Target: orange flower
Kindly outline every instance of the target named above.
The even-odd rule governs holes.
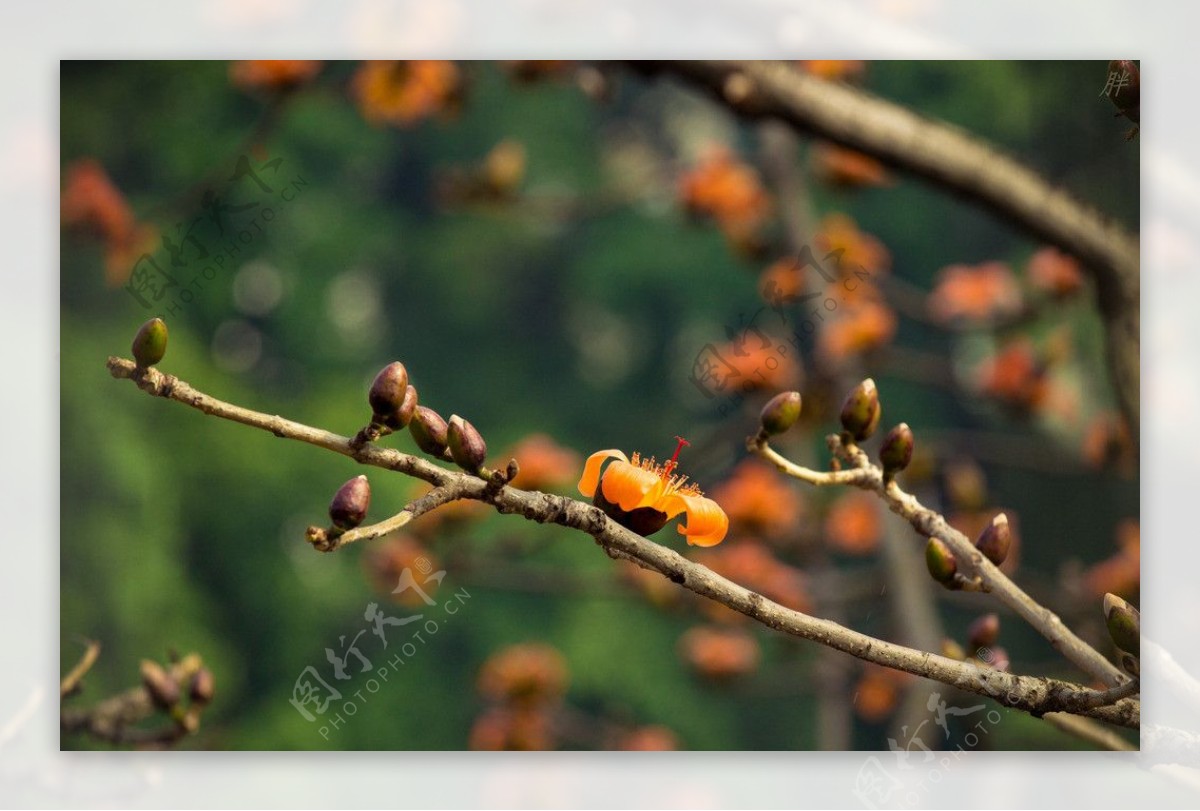
[[[713,498],[722,505],[735,530],[774,537],[784,534],[796,525],[802,512],[803,503],[798,492],[763,462],[748,458],[736,467],[729,479],[714,488]]]
[[[835,549],[851,555],[869,555],[877,549],[883,530],[875,499],[867,493],[849,492],[834,502],[826,517],[824,524],[826,539]]]
[[[1106,469],[1112,467],[1122,472],[1130,472],[1136,468],[1136,454],[1127,421],[1118,414],[1109,412],[1097,415],[1088,425],[1085,431],[1082,450],[1084,458],[1095,469]]]
[[[543,643],[523,643],[507,647],[490,656],[481,669],[478,681],[478,690],[484,697],[499,701],[513,701],[526,704],[558,699],[566,692],[568,677],[566,664],[562,656],[555,648]]]
[[[67,166],[65,187],[61,199],[61,216],[63,224],[91,230],[107,242],[120,242],[126,240],[134,230],[135,220],[131,207],[100,164],[93,159],[82,159]]]
[[[152,252],[157,245],[158,231],[152,226],[137,222],[128,202],[98,162],[92,159],[83,159],[70,165],[66,172],[66,181],[61,200],[61,216],[63,224],[89,231],[103,240],[105,248],[105,279],[111,287],[125,283],[138,258],[145,253]]]
[[[798,354],[785,348],[786,354],[779,349],[780,344],[769,340],[765,346],[758,333],[746,329],[736,340],[716,347],[717,354],[729,365],[728,373],[730,384],[738,390],[744,392],[762,389],[778,390],[799,387],[802,375],[802,370],[797,360]]]
[[[470,733],[468,747],[476,751],[546,751],[555,747],[552,718],[543,706],[520,706],[516,707],[500,706],[488,709],[475,721]]]
[[[728,517],[717,503],[703,496],[702,491],[685,476],[674,475],[680,450],[688,442],[678,437],[679,443],[672,458],[664,464],[657,464],[654,458],[644,460],[636,453],[629,460],[621,450],[612,449],[595,452],[587,460],[577,489],[586,497],[593,497],[594,503],[618,523],[644,536],[653,535],[674,517],[685,513],[688,523],[677,528],[690,545],[712,546],[722,542],[728,530]],[[601,467],[608,463],[601,476]]]
[[[1037,251],[1031,258],[1026,270],[1030,282],[1035,288],[1045,291],[1058,298],[1069,296],[1079,291],[1083,287],[1084,279],[1079,263],[1076,259],[1052,247],[1047,247]]]
[[[462,88],[458,69],[453,62],[436,60],[413,60],[409,61],[369,61],[364,63],[355,75],[353,82],[359,106],[365,118],[373,124],[388,124],[404,126],[452,108],[457,102]]]
[[[808,72],[817,77],[830,80],[846,80],[861,79],[866,69],[866,62],[862,60],[800,60],[799,65]]]
[[[867,670],[860,679],[855,687],[854,710],[867,723],[879,723],[889,717],[897,705],[899,694],[896,683],[885,674],[874,670]]]
[[[1135,519],[1126,519],[1117,527],[1117,540],[1119,548],[1116,554],[1089,567],[1084,574],[1084,584],[1089,593],[1098,598],[1109,592],[1128,598],[1136,598],[1140,585],[1140,525]]]
[[[758,231],[770,213],[771,201],[756,172],[752,167],[736,159],[729,149],[719,146],[710,148],[701,158],[697,166],[683,176],[679,186],[680,199],[690,212],[700,215],[712,217],[731,240],[737,243],[753,241]]]
[[[243,60],[230,63],[230,77],[233,83],[242,89],[249,90],[263,89],[280,91],[292,89],[312,79],[321,70],[322,62],[315,60]]]
[[[619,742],[617,748],[626,751],[671,751],[679,749],[679,742],[675,734],[668,728],[658,725],[651,725],[635,729],[622,737]]]
[[[929,298],[928,307],[934,318],[943,323],[958,321],[985,321],[1011,316],[1019,312],[1022,306],[1021,293],[1014,276],[1006,264],[993,261],[974,266],[959,264],[948,266],[940,271],[937,285]]]
[[[822,256],[841,251],[838,266],[843,269],[843,275],[850,273],[859,267],[871,274],[888,271],[892,257],[879,239],[860,230],[854,220],[845,214],[833,213],[823,219],[814,240]],[[828,266],[821,260],[828,270],[833,264],[831,259]]]
[[[786,256],[776,261],[764,270],[759,277],[759,292],[764,301],[773,306],[778,306],[778,303],[794,300],[803,294],[805,287],[805,274],[798,259],[793,256]]]
[[[817,350],[827,360],[838,362],[850,356],[865,353],[883,346],[893,338],[897,328],[896,316],[873,287],[860,281],[858,285],[858,295],[843,302],[831,316],[825,316],[818,335]]]
[[[561,447],[545,434],[537,433],[528,436],[515,445],[509,455],[517,460],[520,469],[512,485],[524,489],[557,489],[569,483],[579,466],[579,456],[573,451]]]
[[[822,141],[814,147],[811,156],[814,173],[819,179],[832,186],[844,188],[855,188],[891,185],[891,180],[882,163],[866,154]]]
[[[1046,401],[1048,390],[1045,365],[1041,362],[1031,341],[1023,338],[1013,341],[989,360],[980,368],[979,385],[984,394],[995,398],[1006,404],[1024,411],[1035,409]]]
[[[686,662],[702,675],[715,680],[728,680],[751,673],[757,668],[760,656],[758,643],[753,636],[741,630],[728,628],[695,627],[684,634],[680,641],[680,651]]]

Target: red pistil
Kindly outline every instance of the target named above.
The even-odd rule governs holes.
[[[673,470],[677,467],[677,461],[682,448],[691,445],[689,441],[682,437],[677,435],[676,439],[678,443],[673,455],[669,461],[664,466],[664,476],[669,476]]]

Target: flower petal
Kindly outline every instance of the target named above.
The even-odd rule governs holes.
[[[587,497],[593,497],[600,478],[600,472],[604,462],[611,458],[625,462],[629,461],[622,451],[613,449],[594,452],[586,461],[583,474],[578,484],[578,488],[581,494]]]
[[[640,507],[652,506],[656,509],[661,509],[657,504],[663,485],[661,476],[627,462],[617,461],[607,467],[601,480],[601,487],[604,497],[610,502],[618,505],[622,510],[631,511]]]
[[[686,523],[678,526],[677,531],[685,536],[689,545],[706,546],[713,546],[720,543],[728,532],[729,520],[722,508],[713,500],[700,496],[690,496],[675,494],[667,498],[664,502],[667,514],[673,516],[682,512],[686,513]]]

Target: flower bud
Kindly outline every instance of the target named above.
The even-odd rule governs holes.
[[[368,511],[371,493],[369,483],[365,475],[360,475],[347,481],[335,494],[329,508],[329,515],[334,525],[343,530],[352,529],[362,523]]]
[[[457,415],[452,415],[448,424],[447,433],[447,443],[452,457],[456,464],[469,472],[477,472],[484,462],[486,458],[487,449],[485,441],[472,424]]]
[[[881,408],[876,387],[874,381],[869,378],[860,383],[845,399],[841,412],[841,421],[844,429],[857,441],[862,441],[868,438],[875,432],[881,417]]]
[[[996,646],[997,647],[984,648],[979,651],[979,657],[981,661],[993,668],[1000,671],[1007,671],[1011,665],[1011,660],[1006,650],[1002,647]]]
[[[949,587],[954,581],[957,570],[957,562],[953,554],[945,543],[936,538],[930,538],[927,545],[925,556],[928,569],[933,579]]]
[[[1011,531],[1007,517],[1003,512],[993,518],[991,522],[980,535],[975,544],[978,550],[994,564],[998,566],[1002,564],[1008,556],[1011,546]]]
[[[778,394],[769,401],[762,409],[760,418],[763,431],[768,435],[778,435],[787,431],[798,421],[801,411],[801,396],[799,392],[791,391]]]
[[[448,427],[446,421],[433,409],[423,406],[417,406],[414,415],[408,425],[409,430],[415,442],[420,449],[431,456],[442,457],[448,446]]]
[[[399,408],[389,414],[383,415],[376,414],[374,419],[392,430],[401,430],[409,424],[417,407],[418,401],[417,389],[411,384],[406,388],[402,402]]]
[[[968,627],[968,647],[973,650],[977,650],[981,648],[991,648],[997,640],[1000,627],[999,616],[993,612],[979,617]]]
[[[209,669],[202,667],[195,674],[192,679],[189,694],[192,703],[200,706],[204,706],[210,703],[213,697],[215,687],[213,674]]]
[[[1136,123],[1140,116],[1140,72],[1134,60],[1109,60],[1107,78],[1104,92],[1117,109],[1124,113]]]
[[[168,338],[168,330],[164,321],[160,318],[156,317],[144,323],[136,333],[131,346],[131,351],[138,366],[144,368],[154,365],[161,361],[165,354]]]
[[[384,423],[387,418],[401,409],[404,403],[409,385],[409,376],[403,363],[396,361],[385,366],[375,377],[368,394],[369,403],[377,422]]]
[[[1108,631],[1113,641],[1119,649],[1135,657],[1140,657],[1140,612],[1119,596],[1107,592],[1103,601],[1103,610]]]
[[[912,431],[906,423],[900,423],[891,430],[885,438],[879,452],[879,457],[885,476],[889,476],[905,469],[908,465],[912,457],[914,444]]]
[[[177,683],[160,665],[150,660],[143,660],[140,664],[140,672],[143,685],[147,690],[156,706],[162,709],[169,709],[178,703],[180,698],[180,689]]]

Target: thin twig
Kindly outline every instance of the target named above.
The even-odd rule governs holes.
[[[65,733],[85,733],[99,740],[117,744],[167,744],[198,730],[201,707],[195,704],[186,708],[173,707],[169,723],[157,728],[142,728],[135,725],[161,711],[146,686],[139,686],[106,699],[87,709],[63,708],[60,713],[60,730]],[[195,654],[189,654],[168,667],[167,676],[179,685],[187,685],[203,666],[201,658]]]
[[[98,641],[88,640],[85,643],[85,650],[80,660],[72,670],[62,680],[60,684],[60,698],[64,698],[75,693],[80,687],[81,680],[90,670],[98,658],[101,647]]]
[[[133,380],[146,393],[183,403],[205,413],[268,431],[276,436],[306,442],[353,458],[362,463],[401,472],[449,489],[455,497],[485,501],[502,514],[517,514],[533,522],[558,524],[590,534],[608,555],[660,573],[675,583],[783,633],[820,643],[869,662],[928,678],[996,700],[1036,716],[1058,711],[1081,714],[1131,728],[1139,725],[1140,702],[1128,698],[1103,707],[1086,706],[1095,690],[1055,679],[1016,675],[893,644],[781,605],[615,523],[595,506],[562,496],[523,490],[445,469],[405,453],[368,446],[352,450],[349,438],[285,419],[245,409],[208,396],[171,375],[165,375],[155,369],[138,369],[132,360],[110,357],[107,365],[113,377]]]
[[[306,538],[318,551],[329,552],[348,544],[363,540],[370,540],[398,530],[414,519],[441,506],[459,498],[452,489],[443,486],[435,488],[409,504],[400,513],[375,524],[357,528],[337,534],[316,526],[309,527]]]
[[[1117,732],[1101,725],[1090,719],[1079,716],[1062,713],[1046,713],[1044,720],[1064,732],[1080,739],[1091,743],[1103,749],[1114,751],[1137,751],[1137,746],[1122,738]]]
[[[922,538],[936,537],[948,545],[968,577],[977,577],[983,590],[993,593],[1047,639],[1061,653],[1085,672],[1112,687],[1128,680],[1115,666],[1068,628],[1056,614],[1031,598],[977,550],[967,537],[949,525],[940,514],[923,506],[914,496],[903,491],[894,480],[885,480],[881,470],[872,464],[857,446],[843,443],[838,435],[830,435],[829,442],[834,452],[854,465],[853,469],[825,472],[812,470],[794,464],[770,448],[765,440],[754,436],[748,443],[749,450],[775,465],[781,472],[815,485],[846,484],[876,493],[885,501],[891,510],[909,522]]]

